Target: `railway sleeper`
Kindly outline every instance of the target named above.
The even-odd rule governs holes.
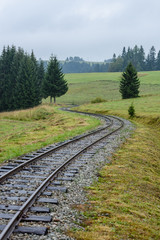
[[[66,187],[60,187],[50,186],[46,189],[54,191],[58,191],[66,193],[68,190]]]
[[[46,203],[56,204],[57,205],[58,204],[58,200],[57,199],[49,198],[39,198],[37,201],[37,202]],[[7,200],[20,201],[25,202],[27,199],[27,197],[6,197],[0,196],[0,199]]]
[[[47,207],[32,207],[29,209],[31,212],[44,213],[49,213],[50,211],[51,210]],[[15,205],[8,205],[0,204],[0,210],[13,210],[18,211],[19,210],[21,206]]]
[[[16,226],[15,231],[14,229],[14,233],[23,233],[21,234],[25,233],[30,234],[42,235],[46,235],[48,231],[47,227],[28,227]],[[5,225],[0,225],[0,231],[4,231],[3,230],[5,227]]]
[[[52,217],[50,216],[45,216],[29,215],[26,215],[22,216],[22,217],[21,221],[34,222],[50,222],[52,221]],[[5,219],[12,219],[14,216],[14,214],[12,214],[0,213],[0,218]]]
[[[6,191],[4,191],[10,194],[10,193],[13,194],[11,193],[16,194],[14,193],[26,195],[27,194],[33,194],[34,192],[35,191],[30,191],[26,190],[28,191],[23,190],[19,190],[15,189],[17,190],[11,189]],[[52,192],[50,192],[46,191],[42,193],[42,195],[51,196],[52,194]]]

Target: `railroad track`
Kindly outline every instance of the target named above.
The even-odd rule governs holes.
[[[104,126],[97,129],[86,134],[81,135],[64,142],[49,146],[15,160],[9,161],[7,165],[3,165],[0,169],[0,182],[1,186],[0,199],[0,232],[1,230],[0,240],[8,239],[17,233],[28,233],[42,235],[47,234],[47,222],[53,221],[49,213],[50,209],[44,205],[48,204],[58,204],[58,199],[53,197],[56,190],[64,193],[68,192],[64,182],[75,180],[74,179],[80,168],[83,168],[86,163],[86,156],[93,156],[97,150],[93,150],[93,146],[98,145],[98,149],[102,147],[107,138],[111,136],[121,129],[125,125],[121,119],[112,116],[105,116],[93,114],[88,114],[94,116],[99,117],[105,121]],[[34,223],[39,222],[34,227],[29,225],[28,222]],[[43,222],[43,226],[37,227],[38,224]]]

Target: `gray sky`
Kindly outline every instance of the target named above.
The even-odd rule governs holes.
[[[48,59],[52,53],[57,56],[60,61],[68,56],[80,56],[86,60],[101,61],[112,57],[114,52],[118,55],[121,54],[123,46],[135,47],[135,44],[143,46],[147,54],[153,44],[158,52],[160,49],[160,0],[0,0],[0,53],[4,46],[11,45],[19,46],[29,53],[33,50],[37,58]]]

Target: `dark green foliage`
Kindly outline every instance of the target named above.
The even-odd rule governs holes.
[[[156,65],[156,69],[159,70],[160,70],[160,51],[159,51],[157,56]]]
[[[146,70],[149,70],[147,71],[152,70],[156,70],[156,52],[154,46],[152,46],[148,55],[147,54],[146,65]]]
[[[7,50],[4,46],[0,60],[0,111],[3,111],[7,109],[10,110],[12,109],[12,104],[13,92],[14,84],[12,81],[13,76],[12,75],[12,70],[11,72],[12,65],[16,52],[16,50],[14,46],[10,47],[12,48],[7,47]]]
[[[160,70],[160,66],[157,63],[160,56],[158,54],[156,58],[156,51],[154,47],[155,46],[152,46],[146,58],[145,59],[145,54],[144,50],[142,46],[140,46],[140,49],[136,44],[135,46],[132,50],[129,46],[126,52],[126,48],[124,47],[121,55],[119,55],[116,59],[116,55],[114,53],[114,56],[112,60],[112,63],[110,63],[108,71],[111,72],[117,72],[124,71],[127,66],[131,61],[133,65],[134,65],[138,72],[139,71],[149,71]]]
[[[64,75],[58,61],[56,57],[51,56],[50,61],[49,61],[47,69],[42,87],[43,94],[44,98],[48,98],[46,97],[50,96],[50,102],[52,102],[52,98],[54,98],[54,102],[56,102],[56,97],[60,97],[60,96],[65,94],[67,92],[68,88],[68,86],[66,80],[64,80]]]
[[[122,96],[123,99],[132,98],[138,97],[139,91],[140,82],[138,78],[136,69],[135,68],[132,64],[133,63],[129,63],[129,64],[126,69],[124,73],[123,71],[122,77],[120,83],[120,92]]]
[[[18,47],[18,51],[14,46],[10,47],[8,46],[7,48],[3,48],[2,54],[0,57],[0,111],[7,111],[32,107],[37,105],[41,103],[42,96],[41,93],[41,85],[44,74],[40,69],[41,68],[36,59],[33,52],[32,52],[31,56],[25,53],[24,53],[23,49],[19,48]]]
[[[131,119],[132,118],[135,116],[135,110],[133,104],[134,103],[132,103],[129,108],[128,111],[128,113]]]
[[[39,98],[38,96],[39,92],[37,88],[37,76],[36,69],[34,63],[29,56],[25,55],[23,58],[17,77],[17,81],[15,89],[15,97],[16,95],[15,102],[15,108],[20,109],[28,108],[36,106],[39,104],[40,104]]]

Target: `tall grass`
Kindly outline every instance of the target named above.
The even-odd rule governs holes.
[[[55,111],[54,110],[53,106],[47,105],[43,105],[41,106],[40,106],[24,110],[19,110],[10,112],[6,112],[0,113],[0,119],[12,119],[22,121],[38,120],[42,119],[46,119],[50,116],[54,114]]]

